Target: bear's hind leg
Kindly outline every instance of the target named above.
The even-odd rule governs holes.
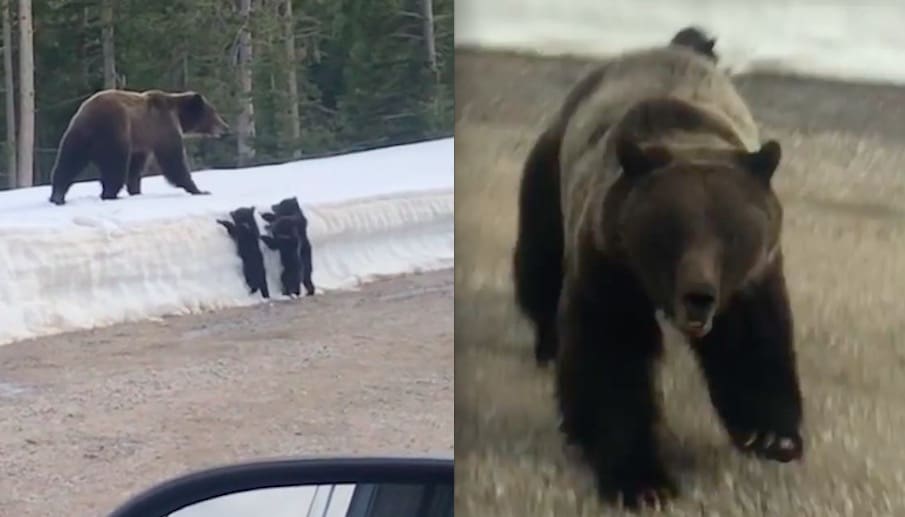
[[[561,131],[555,127],[543,132],[526,160],[519,192],[518,234],[513,257],[513,277],[517,304],[532,321],[535,332],[535,357],[539,365],[543,365],[555,358],[557,352],[556,315],[562,283],[562,269],[563,237],[559,182],[559,154],[561,139]]]
[[[695,345],[696,354],[706,377],[712,402],[737,448],[764,458],[784,462],[801,458],[804,446],[800,433],[802,417],[802,398],[799,385],[793,341],[792,316],[781,265],[777,264],[753,289],[737,298],[715,322],[712,331]]]
[[[312,255],[312,251],[310,243],[303,244],[301,255],[302,281],[306,291],[306,296],[313,296],[315,293],[315,287],[312,278],[313,270]]]
[[[52,173],[52,191],[49,201],[57,205],[65,205],[65,197],[75,179],[90,162],[89,147],[85,142],[78,142],[77,138],[67,133],[63,137]]]
[[[599,495],[606,500],[621,500],[626,507],[659,506],[678,492],[676,486],[662,464],[657,443],[655,426],[660,415],[655,390],[656,361],[662,351],[662,335],[652,306],[628,271],[614,269],[603,277],[568,282],[563,294],[563,308],[559,326],[560,350],[556,371],[558,402],[562,417],[561,428],[569,442],[579,446],[595,472]]]
[[[270,298],[269,288],[267,282],[266,275],[266,271],[263,264],[263,258],[260,266],[258,282],[259,289],[263,298],[268,299]]]

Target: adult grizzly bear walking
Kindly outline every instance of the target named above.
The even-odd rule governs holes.
[[[519,229],[514,261],[517,302],[537,327],[535,352],[541,362],[557,355],[556,384],[563,431],[569,441],[579,445],[595,472],[601,497],[622,499],[628,507],[655,504],[675,493],[677,487],[661,463],[655,433],[658,411],[654,377],[663,337],[655,313],[660,311],[689,338],[707,381],[713,405],[736,446],[770,460],[788,461],[802,457],[802,405],[793,346],[792,316],[785,286],[781,246],[782,208],[770,184],[782,153],[776,141],[761,142],[752,116],[727,76],[715,68],[713,60],[681,45],[624,53],[590,74],[571,92],[557,118],[539,138],[526,163],[520,193]]]
[[[115,199],[125,183],[130,196],[140,194],[141,176],[149,157],[153,154],[168,182],[194,195],[208,193],[199,190],[193,181],[186,161],[183,138],[187,134],[221,136],[230,128],[203,95],[195,92],[171,93],[155,90],[140,92],[121,90],[103,90],[85,100],[72,118],[62,138],[53,171],[51,202],[58,205],[64,204],[68,190],[80,172],[92,161],[98,167],[102,186],[101,200]]]

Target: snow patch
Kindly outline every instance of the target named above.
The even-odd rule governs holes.
[[[145,178],[142,195],[101,202],[98,181],[74,184],[62,208],[48,203],[49,186],[0,192],[0,313],[0,345],[28,338],[119,323],[261,303],[260,294],[249,295],[234,244],[216,218],[229,218],[228,212],[240,206],[255,206],[258,214],[285,197],[297,196],[309,222],[308,230],[313,252],[313,280],[319,293],[329,290],[353,288],[378,276],[453,267],[453,139],[446,139],[334,157],[246,169],[198,171],[193,176],[201,188],[213,192],[211,196],[191,196],[166,184],[161,177]],[[280,300],[280,263],[278,253],[262,245],[272,300]]]

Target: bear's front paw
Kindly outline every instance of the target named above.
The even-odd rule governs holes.
[[[671,499],[675,498],[679,494],[676,485],[665,473],[660,472],[645,476],[640,476],[630,480],[618,482],[616,486],[604,485],[598,486],[602,498],[614,502],[623,508],[633,511],[652,509],[658,511],[664,510]]]
[[[746,432],[732,432],[732,440],[736,447],[745,452],[752,453],[762,458],[782,462],[788,462],[802,458],[803,452],[803,440],[797,432],[783,433],[768,431],[750,431]]]
[[[209,191],[200,191],[194,194],[195,195],[209,195],[212,193]]]

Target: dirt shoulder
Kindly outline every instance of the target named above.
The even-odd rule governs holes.
[[[453,280],[451,270],[382,280],[354,292],[338,293],[212,313],[124,325],[21,342],[0,347],[0,515],[26,517],[103,515],[136,491],[186,471],[229,462],[286,455],[451,453],[453,446]]]
[[[783,144],[783,163],[775,179],[785,207],[784,245],[805,404],[806,459],[800,465],[777,465],[743,457],[732,449],[710,406],[706,389],[688,350],[681,343],[669,342],[662,372],[667,422],[672,435],[666,445],[668,466],[680,479],[683,494],[668,516],[806,516],[905,515],[905,448],[901,447],[905,418],[905,246],[905,89],[767,76],[739,78],[740,89],[749,100],[766,136],[778,138]],[[542,124],[590,63],[486,53],[461,53],[456,63],[456,412],[457,514],[463,517],[556,515],[595,516],[619,514],[596,501],[590,472],[564,451],[556,425],[551,372],[538,370],[532,361],[530,329],[513,306],[509,267],[515,228],[517,182],[522,163]]]

